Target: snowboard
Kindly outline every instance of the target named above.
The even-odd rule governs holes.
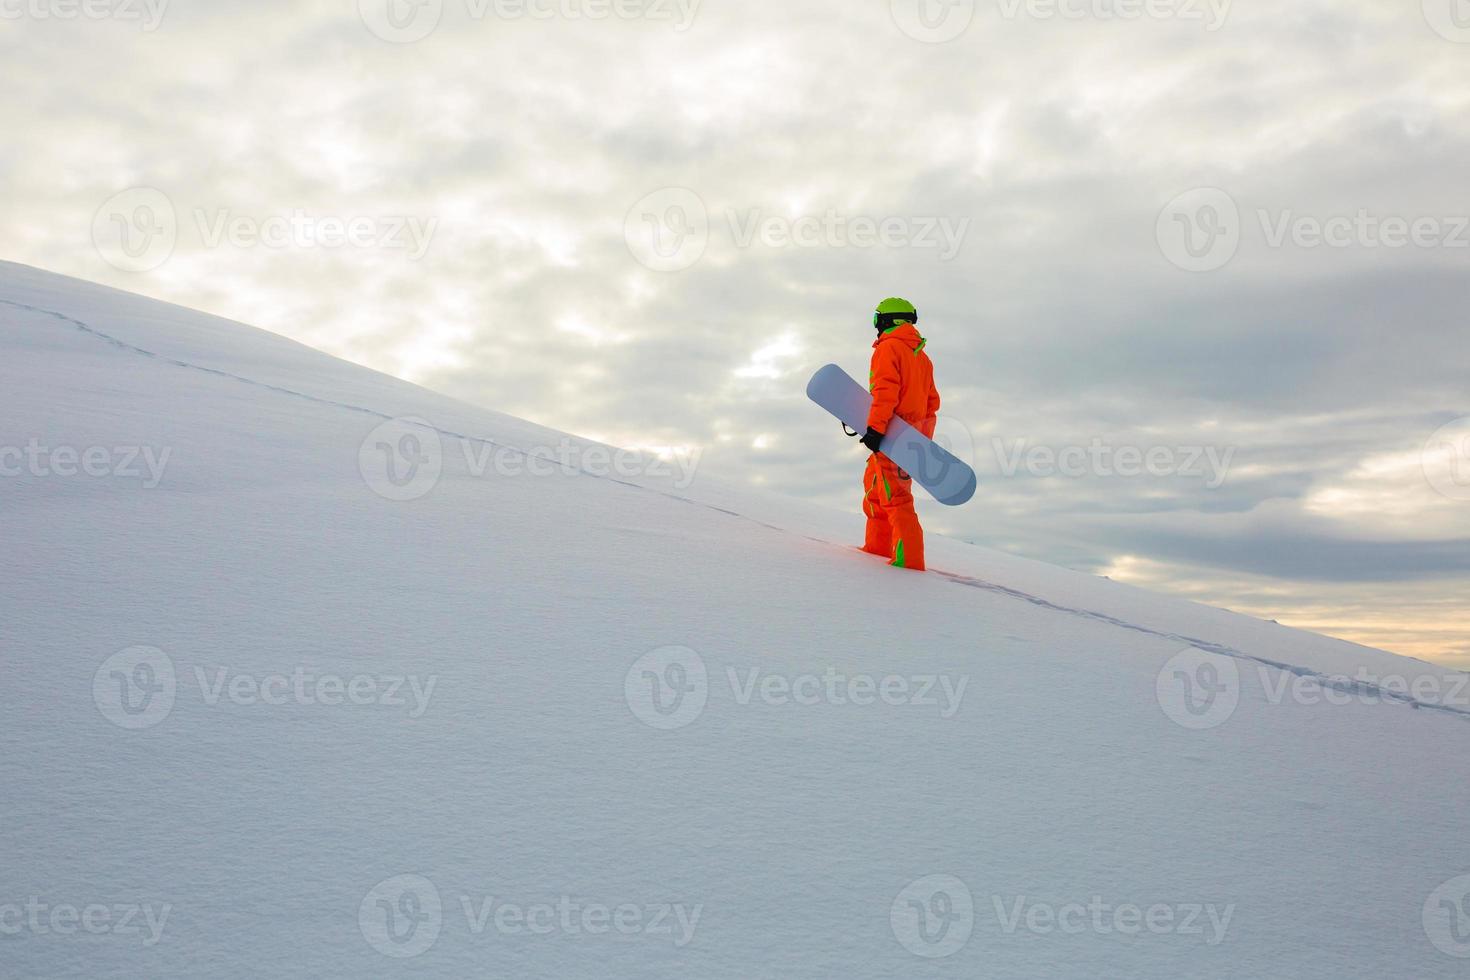
[[[888,426],[879,450],[941,503],[953,506],[965,503],[974,495],[978,479],[970,466],[899,418],[894,417]],[[807,396],[850,428],[862,433],[867,430],[867,420],[872,401],[871,394],[835,364],[827,364],[814,374],[807,386]]]

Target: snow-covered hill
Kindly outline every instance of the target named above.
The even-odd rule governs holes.
[[[0,856],[0,975],[13,976],[880,977],[1466,977],[1470,947],[1470,696],[1464,674],[939,538],[930,543],[931,574],[897,572],[853,549],[860,518],[738,489],[447,399],[248,327],[19,266],[0,264]],[[815,409],[791,425],[828,425]]]

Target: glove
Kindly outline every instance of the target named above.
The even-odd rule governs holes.
[[[885,434],[870,426],[861,439],[862,444],[872,452],[877,453]]]

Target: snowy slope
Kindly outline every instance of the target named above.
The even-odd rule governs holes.
[[[358,368],[250,327],[6,263],[0,269],[0,664],[0,976],[893,977],[1467,977],[1470,969],[1470,807],[1470,694],[1464,674],[937,538],[928,575],[896,572],[850,548],[859,518],[676,473],[609,474],[597,447]],[[574,467],[533,476],[521,451],[570,459]]]

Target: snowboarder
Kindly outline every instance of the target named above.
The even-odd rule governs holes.
[[[878,336],[874,343],[870,372],[871,409],[861,442],[871,452],[864,475],[864,513],[867,519],[864,551],[888,558],[894,567],[925,570],[923,532],[915,510],[910,476],[877,450],[894,415],[932,439],[941,401],[933,380],[933,364],[924,350],[926,341],[916,330],[918,315],[914,305],[900,298],[887,298],[877,305],[873,320]]]

